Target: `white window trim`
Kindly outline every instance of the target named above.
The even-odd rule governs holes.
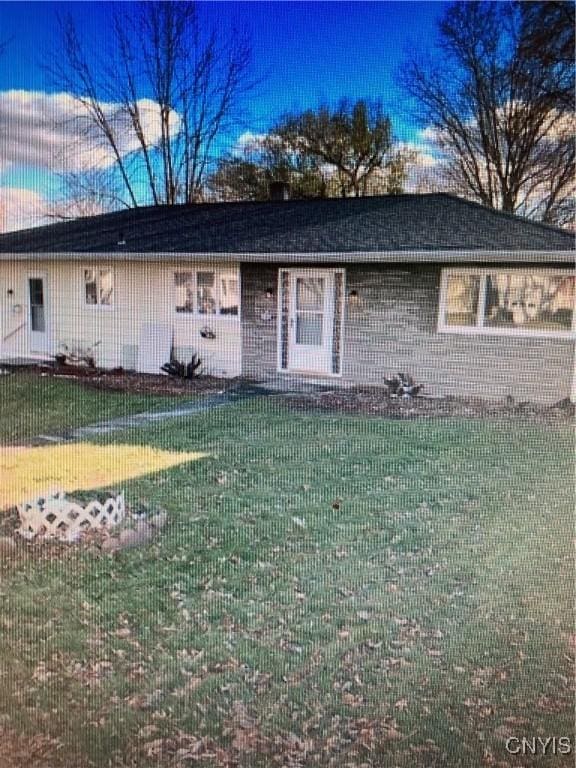
[[[484,321],[487,277],[495,273],[514,274],[530,274],[551,276],[574,276],[574,271],[569,269],[553,269],[495,266],[491,268],[475,268],[467,267],[442,269],[440,289],[437,328],[437,332],[464,335],[510,336],[524,338],[576,339],[576,308],[573,309],[572,322],[572,329],[565,331],[556,331],[532,329],[486,327]],[[445,324],[445,318],[447,307],[447,297],[448,281],[451,276],[464,274],[473,275],[481,277],[478,302],[477,321],[475,326],[453,326]]]
[[[97,265],[91,264],[83,266],[81,275],[83,294],[83,307],[89,311],[101,311],[110,312],[115,310],[116,304],[116,274],[113,267],[105,264]],[[113,290],[111,304],[101,304],[99,300],[100,292],[100,277],[99,273],[104,270],[108,270],[112,272]],[[96,274],[97,303],[91,304],[86,301],[86,283],[85,270],[94,270]]]
[[[229,322],[240,322],[242,309],[241,302],[241,279],[239,267],[235,266],[224,269],[201,265],[190,267],[184,264],[180,267],[171,269],[171,274],[173,297],[172,301],[173,313],[177,319],[189,318],[200,319],[208,323],[216,318],[220,321]],[[197,311],[198,296],[197,289],[197,272],[212,272],[215,277],[215,294],[217,306],[217,312],[213,314],[202,314]],[[186,311],[177,311],[176,302],[175,274],[192,273],[192,277],[194,304],[194,310],[190,312]],[[221,314],[221,277],[234,275],[238,283],[238,314]]]

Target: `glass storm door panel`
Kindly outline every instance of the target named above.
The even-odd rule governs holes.
[[[45,278],[36,276],[28,278],[28,312],[29,342],[30,352],[40,353],[44,353],[48,351],[48,342],[46,308],[46,299]]]
[[[327,271],[319,271],[301,272],[295,271],[290,273],[290,299],[289,369],[315,373],[331,373],[334,311],[334,297],[333,274]]]

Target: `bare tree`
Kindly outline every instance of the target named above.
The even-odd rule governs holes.
[[[575,4],[566,0],[530,0],[530,2],[520,2],[518,8],[521,17],[522,31],[521,52],[526,59],[533,62],[534,67],[548,69],[552,67],[555,72],[550,84],[550,98],[557,98],[558,108],[574,111],[575,103],[574,72],[575,40]]]
[[[111,51],[104,59],[88,51],[71,16],[60,17],[61,51],[48,67],[57,86],[74,96],[80,108],[74,129],[106,150],[122,184],[125,203],[134,207],[143,202],[168,205],[199,200],[202,195],[204,181],[211,164],[216,142],[236,125],[240,115],[242,98],[255,83],[250,77],[251,49],[246,36],[233,30],[228,33],[204,28],[195,2],[169,2],[143,2],[123,4],[112,14],[110,31]]]
[[[428,129],[441,153],[444,184],[490,207],[535,217],[548,222],[563,223],[570,217],[574,190],[575,155],[573,111],[562,108],[557,95],[568,79],[574,84],[574,65],[559,64],[555,61],[537,66],[526,48],[528,26],[518,3],[456,2],[448,8],[439,26],[438,54],[435,59],[411,61],[403,78],[404,84],[417,101],[419,119]]]
[[[121,181],[111,168],[87,168],[56,172],[59,184],[55,194],[46,205],[45,216],[50,219],[65,220],[97,215],[124,207],[130,207],[128,202],[122,195],[123,190]]]

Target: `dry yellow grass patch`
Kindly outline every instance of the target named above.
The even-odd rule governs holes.
[[[87,443],[78,443],[43,447],[0,447],[0,510],[58,489],[68,492],[101,488],[172,467],[184,463],[195,461],[209,455],[201,452],[171,452],[138,445],[116,445],[104,446]]]

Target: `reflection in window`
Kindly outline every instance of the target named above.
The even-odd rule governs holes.
[[[485,315],[485,323],[486,327],[568,331],[572,328],[572,318],[574,302],[574,276],[554,276],[531,274],[492,274],[487,277]]]
[[[97,287],[96,270],[92,269],[86,269],[84,273],[85,285],[85,303],[89,305],[96,305],[98,302],[98,294]]]
[[[216,314],[215,284],[215,277],[214,272],[199,272],[197,274],[197,291],[198,313],[203,314]]]
[[[183,313],[190,313],[194,311],[194,272],[178,272],[174,274],[175,280],[175,290],[176,312]]]
[[[225,315],[238,315],[239,307],[239,285],[237,277],[226,276],[222,276],[220,284],[221,288],[220,303],[220,314]]]
[[[540,272],[516,271],[470,272],[449,272],[444,284],[442,321],[445,328],[473,328],[491,330],[541,331],[548,332],[570,332],[573,326],[573,319],[575,292],[575,276]]]
[[[174,272],[175,288],[175,301],[176,311],[180,313],[193,313],[203,315],[210,315],[217,314],[233,316],[238,316],[240,304],[240,285],[237,271],[228,270],[219,272],[204,270],[197,271]]]
[[[476,326],[477,319],[478,303],[480,287],[480,276],[462,274],[449,276],[447,283],[445,324],[452,326]]]
[[[296,344],[322,346],[322,329],[323,317],[320,313],[299,312],[297,316],[296,327]]]
[[[113,273],[111,269],[106,269],[104,270],[100,270],[99,275],[99,303],[102,305],[111,306],[113,298]]]
[[[324,278],[297,278],[296,295],[297,309],[302,310],[314,310],[318,311],[322,310],[323,306]]]
[[[84,269],[84,287],[85,303],[92,306],[99,305],[111,307],[113,303],[114,283],[113,269]]]

